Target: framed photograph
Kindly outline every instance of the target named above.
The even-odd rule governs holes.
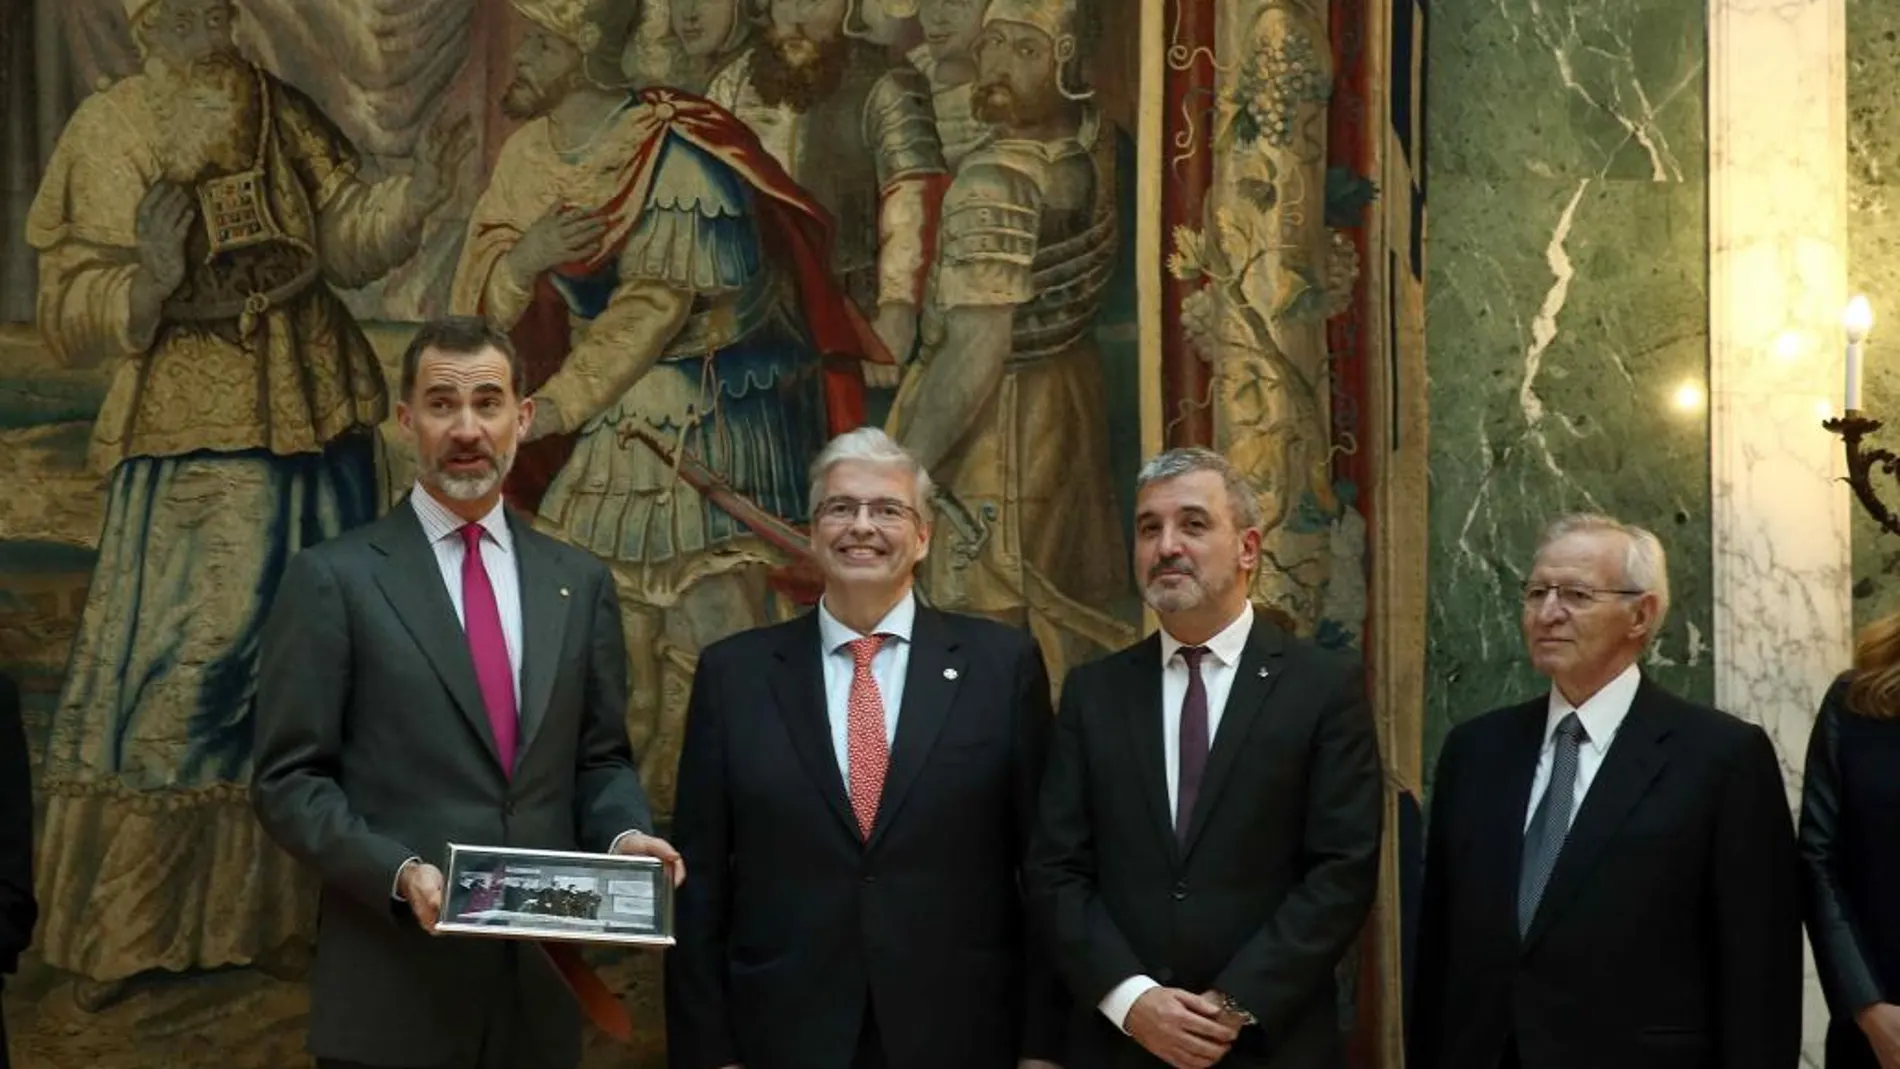
[[[445,901],[437,932],[490,937],[565,942],[673,946],[673,885],[661,862],[650,857],[450,844],[445,872]]]

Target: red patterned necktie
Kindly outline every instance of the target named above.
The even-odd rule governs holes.
[[[854,659],[854,672],[849,692],[847,730],[850,797],[863,836],[868,840],[875,821],[889,759],[883,701],[876,680],[871,671],[872,662],[884,639],[881,634],[854,639],[847,644]]]
[[[517,744],[518,722],[514,677],[497,600],[481,556],[482,526],[472,523],[459,528],[465,548],[462,570],[463,613],[466,637],[500,759],[505,772],[512,776]]]

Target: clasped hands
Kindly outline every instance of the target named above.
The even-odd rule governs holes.
[[[1130,1008],[1124,1022],[1125,1031],[1148,1051],[1175,1069],[1205,1069],[1225,1057],[1244,1024],[1239,1016],[1224,1009],[1222,997],[1213,990],[1200,995],[1174,988],[1156,987],[1144,992]]]

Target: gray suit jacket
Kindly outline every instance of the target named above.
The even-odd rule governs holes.
[[[578,1005],[538,946],[426,934],[391,893],[396,872],[411,855],[442,866],[447,842],[602,851],[624,830],[652,831],[652,819],[625,734],[626,662],[618,604],[611,576],[597,559],[536,532],[510,511],[520,579],[524,639],[518,755],[513,779],[503,773],[460,622],[418,518],[406,499],[377,522],[298,553],[289,563],[262,635],[252,799],[267,833],[321,877],[320,925],[311,984],[310,1052],[319,1057],[391,1065],[431,1065],[475,1056],[481,1021],[496,1011],[516,1022],[515,1050],[537,1052],[533,1066],[568,1067],[578,1063],[581,1021]]]

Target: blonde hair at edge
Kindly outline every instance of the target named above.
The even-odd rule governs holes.
[[[1900,613],[1893,613],[1869,623],[1857,633],[1853,661],[1853,672],[1848,685],[1847,706],[1851,712],[1864,716],[1883,719],[1900,717]]]
[[[929,474],[917,460],[878,427],[865,426],[838,436],[828,443],[811,465],[809,471],[809,509],[815,512],[823,495],[825,479],[830,469],[840,462],[854,461],[899,467],[909,472],[915,480],[917,500],[913,503],[925,523],[931,520],[930,499],[934,488]]]
[[[1658,605],[1656,616],[1645,638],[1645,645],[1654,643],[1671,606],[1666,553],[1658,537],[1647,529],[1594,513],[1578,513],[1561,517],[1546,526],[1538,546],[1538,555],[1551,544],[1569,535],[1581,533],[1614,533],[1623,535],[1625,540],[1622,587],[1655,595]]]

